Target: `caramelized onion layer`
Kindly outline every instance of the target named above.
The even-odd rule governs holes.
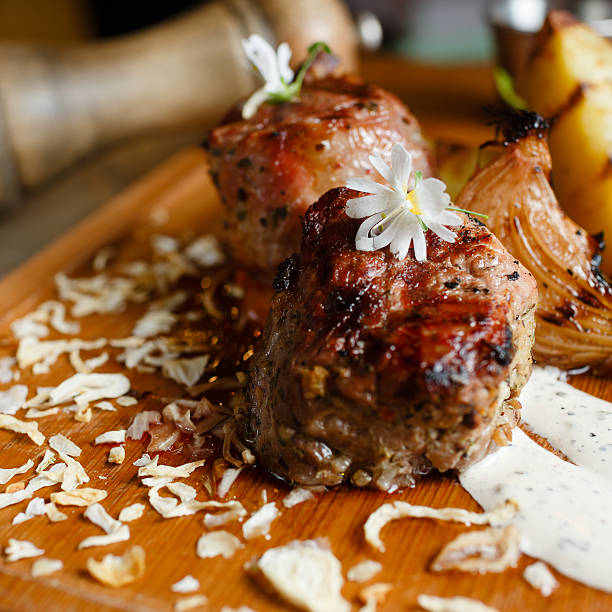
[[[612,288],[598,270],[601,248],[598,240],[572,221],[561,209],[550,184],[551,161],[543,127],[533,123],[532,128],[509,137],[506,131],[505,152],[497,160],[475,174],[458,196],[457,206],[489,215],[486,223],[508,250],[528,268],[537,280],[540,298],[536,313],[536,339],[533,353],[536,361],[571,370],[589,365],[595,373],[612,374]]]

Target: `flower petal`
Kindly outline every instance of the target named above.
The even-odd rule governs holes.
[[[420,225],[418,229],[415,233],[414,238],[414,251],[415,257],[417,261],[422,262],[427,259],[427,249],[425,235]]]
[[[378,195],[369,195],[351,199],[347,201],[345,212],[350,218],[359,218],[368,217],[376,213],[380,213],[386,210],[386,204]]]
[[[389,167],[379,155],[369,155],[369,160],[372,165],[378,172],[387,182],[390,186],[394,187],[395,183],[392,169]]]
[[[291,69],[289,65],[292,53],[290,46],[285,41],[278,46],[277,53],[277,59],[279,74],[286,84],[288,84],[293,80],[294,74],[293,70]]]
[[[442,181],[434,178],[427,178],[420,182],[415,189],[419,207],[424,214],[430,217],[435,217],[444,211],[450,203],[450,196],[445,192],[446,186]]]
[[[390,221],[382,231],[373,237],[373,243],[374,249],[380,249],[388,245],[392,242],[401,226],[400,221],[401,217],[396,217]]]
[[[406,222],[401,229],[397,233],[393,241],[390,246],[391,253],[395,255],[397,259],[401,261],[406,257],[413,239],[414,230],[419,229]]]
[[[370,231],[382,218],[382,214],[376,214],[363,221],[357,231],[355,241],[357,250],[366,251],[374,251],[373,240],[369,235]]]
[[[391,193],[393,189],[367,178],[351,178],[347,180],[346,185],[348,188],[367,193],[376,194],[386,191]]]
[[[394,186],[396,190],[406,194],[409,182],[412,169],[412,155],[406,150],[402,144],[396,143],[392,149],[392,172],[394,176]]]
[[[242,116],[244,120],[249,119],[253,117],[257,111],[260,105],[267,100],[269,94],[265,86],[264,86],[253,93],[247,100],[244,104],[242,110]]]
[[[267,84],[280,85],[280,75],[278,70],[276,53],[273,48],[264,38],[257,34],[253,34],[247,39],[242,41],[242,45],[246,55],[257,69]]]
[[[430,221],[427,225],[431,231],[432,231],[442,239],[448,242],[454,242],[457,234],[453,232],[442,225],[438,223]]]
[[[447,210],[446,210],[436,217],[435,221],[439,223],[444,225],[457,226],[463,225],[463,219],[457,214]]]

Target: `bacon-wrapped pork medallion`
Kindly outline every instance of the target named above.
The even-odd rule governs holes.
[[[301,234],[301,218],[308,207],[330,188],[344,185],[348,177],[373,175],[369,160],[369,154],[377,153],[389,162],[393,143],[402,143],[412,154],[415,167],[426,177],[433,174],[433,157],[416,120],[396,96],[378,87],[364,84],[358,77],[323,75],[324,69],[315,65],[308,73],[298,99],[291,102],[263,103],[249,120],[241,119],[238,112],[231,113],[223,124],[213,130],[208,141],[211,174],[218,188],[224,207],[224,237],[238,263],[259,273],[262,278],[272,280],[281,262],[299,249]]]

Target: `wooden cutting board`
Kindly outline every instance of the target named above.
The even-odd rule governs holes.
[[[110,493],[102,505],[115,517],[124,506],[139,501],[148,506],[143,518],[130,524],[131,541],[104,547],[77,551],[78,542],[101,531],[82,517],[82,508],[65,508],[70,520],[52,524],[43,516],[12,527],[12,517],[25,508],[26,502],[0,510],[0,544],[6,545],[10,537],[31,541],[46,551],[45,556],[63,560],[64,570],[35,580],[30,575],[32,560],[0,563],[0,609],[21,611],[116,610],[143,611],[172,610],[178,596],[169,587],[188,573],[196,577],[209,601],[208,610],[217,611],[223,606],[247,605],[259,612],[288,609],[279,599],[268,594],[242,569],[245,562],[270,547],[285,544],[296,539],[327,538],[335,555],[341,560],[344,572],[360,560],[377,559],[384,567],[374,581],[391,583],[394,587],[379,611],[414,610],[418,593],[472,596],[502,611],[525,610],[611,610],[612,597],[557,575],[562,586],[547,600],[525,582],[520,574],[533,559],[522,557],[517,567],[500,575],[434,574],[427,569],[438,550],[466,527],[416,519],[398,520],[382,531],[388,552],[377,553],[363,540],[363,524],[369,514],[385,501],[402,500],[434,507],[457,506],[478,511],[478,506],[451,475],[426,478],[411,489],[389,496],[376,491],[340,489],[318,494],[316,498],[284,511],[272,525],[271,539],[252,539],[230,559],[198,559],[195,553],[196,541],[205,530],[201,514],[164,521],[148,504],[145,488],[139,484],[133,463],[144,451],[147,441],[127,441],[125,462],[119,466],[107,463],[108,446],[93,446],[93,438],[103,431],[126,428],[135,411],[161,407],[156,397],[176,397],[180,387],[164,378],[130,371],[126,373],[137,392],[149,392],[138,405],[113,412],[98,411],[90,423],[75,422],[69,414],[39,419],[40,430],[48,436],[61,431],[83,448],[81,460],[92,481],[87,485],[105,489]],[[54,297],[53,275],[61,270],[72,276],[87,273],[91,257],[104,245],[116,244],[123,259],[145,256],[152,233],[189,237],[217,228],[219,204],[208,177],[203,153],[195,148],[175,156],[0,282],[0,356],[15,354],[16,343],[7,328],[12,320],[33,309],[38,302]],[[94,581],[85,570],[86,560],[92,556],[99,559],[108,552],[119,554],[136,543],[146,550],[146,572],[144,578],[128,586],[113,590]],[[281,501],[289,490],[256,469],[243,471],[230,493],[251,511],[259,506],[263,488],[270,501]],[[116,315],[95,315],[81,319],[81,338],[128,336],[134,321],[145,309],[141,304]],[[0,430],[0,467],[13,467],[44,453],[24,436]],[[19,382],[30,386],[55,385],[74,372],[64,357],[45,375],[36,376],[24,371]],[[611,382],[584,376],[571,380],[578,387],[604,398],[612,399]],[[347,583],[343,592],[347,599],[356,603],[360,585]],[[197,470],[189,480],[203,498],[205,494]],[[165,463],[183,463],[179,455],[164,453],[160,459]],[[111,359],[100,371],[122,371],[120,364]],[[240,537],[239,522],[226,528]],[[38,493],[48,498],[50,488]]]

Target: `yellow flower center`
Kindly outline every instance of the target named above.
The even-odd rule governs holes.
[[[411,210],[414,214],[418,215],[423,214],[419,206],[417,197],[416,190],[413,190],[406,194],[406,199],[409,204]]]

